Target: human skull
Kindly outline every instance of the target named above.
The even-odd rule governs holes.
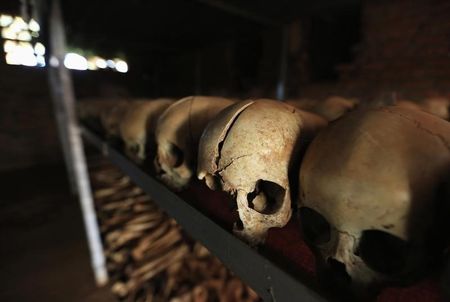
[[[300,98],[296,99],[289,99],[284,102],[298,109],[311,112],[317,106],[319,102],[317,99],[303,98]]]
[[[76,103],[77,115],[80,120],[81,119],[100,118],[101,113],[111,108],[119,103],[125,103],[128,101],[124,99],[113,99],[91,98],[86,99],[82,99]]]
[[[154,100],[138,100],[132,103],[124,116],[120,122],[120,134],[122,139],[125,144],[125,152],[131,159],[138,163],[142,163],[146,158],[146,153],[152,152],[152,145],[154,142],[154,133],[156,126],[157,119],[168,106],[174,102],[169,99],[156,99]]]
[[[166,109],[159,119],[157,125],[155,135],[157,147],[157,155],[155,159],[155,167],[161,178],[165,183],[174,189],[180,190],[186,187],[195,172],[197,157],[198,144],[202,133],[208,122],[213,118],[223,109],[233,103],[233,101],[225,98],[217,97],[191,96],[182,99],[176,102]]]
[[[421,110],[429,113],[439,117],[446,120],[450,120],[450,100],[444,97],[431,97],[427,98],[420,102],[416,102],[405,100],[399,100],[395,102],[395,105],[401,107],[405,107],[417,110]]]
[[[425,111],[435,115],[441,118],[446,120],[450,120],[450,101],[448,98],[442,97],[432,97],[425,99],[423,102],[423,107]]]
[[[337,96],[332,96],[327,98],[323,101],[319,101],[310,99],[305,99],[293,100],[287,101],[287,103],[299,109],[312,112],[317,114],[323,117],[329,121],[333,121],[342,116],[348,112],[353,110],[357,107],[359,102],[357,99],[349,98],[345,98]]]
[[[283,227],[291,217],[291,198],[294,194],[289,181],[289,173],[297,168],[300,160],[298,156],[311,138],[318,130],[326,125],[326,121],[316,115],[298,110],[281,102],[261,99],[261,100],[240,102],[226,108],[206,127],[199,144],[198,171],[198,179],[203,179],[211,189],[221,188],[236,198],[239,216],[243,226],[241,231],[235,225],[235,232],[246,241],[253,245],[263,242],[270,227]]]
[[[327,119],[328,121],[332,121],[337,119],[347,113],[353,110],[358,106],[359,102],[357,99],[351,98],[347,98],[336,96],[332,96],[325,99],[323,103],[318,106],[315,112],[320,115]]]
[[[126,113],[131,103],[132,102],[124,102],[120,101],[111,105],[101,109],[100,116],[101,123],[103,128],[105,132],[108,137],[119,137],[120,133],[119,126],[120,122]]]
[[[403,99],[395,101],[395,106],[399,107],[408,108],[414,110],[422,110],[423,112],[423,107],[419,104],[415,102],[408,100]]]
[[[352,289],[357,296],[370,295],[386,281],[402,281],[419,276],[439,250],[442,239],[435,239],[442,232],[435,224],[436,214],[443,203],[437,201],[440,189],[450,166],[450,123],[422,111],[392,106],[351,113],[331,124],[314,139],[304,157],[300,173],[300,218],[305,238],[315,252],[319,273],[332,278],[331,282],[341,288]]]

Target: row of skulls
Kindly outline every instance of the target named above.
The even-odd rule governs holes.
[[[167,99],[128,101],[90,101],[80,103],[79,112],[81,117],[99,117],[108,135],[120,136],[125,144],[125,152],[137,162],[153,157],[157,173],[161,180],[174,190],[184,190],[195,175],[211,189],[227,191],[236,201],[240,221],[236,225],[234,232],[253,246],[263,243],[269,228],[285,226],[294,213],[298,213],[305,239],[315,253],[317,266],[324,282],[339,289],[348,288],[357,297],[367,297],[388,281],[406,282],[420,276],[440,259],[445,247],[449,245],[450,184],[450,123],[442,118],[448,118],[448,102],[440,101],[436,115],[425,112],[424,107],[415,107],[406,101],[400,102],[395,106],[371,106],[355,109],[358,104],[357,100],[334,97],[318,102],[301,100],[282,102],[265,99],[239,101],[217,97],[190,96],[177,101]]]

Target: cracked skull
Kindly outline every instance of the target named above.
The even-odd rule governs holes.
[[[193,175],[196,167],[198,144],[202,133],[208,122],[217,115],[219,111],[232,104],[233,101],[225,98],[215,97],[191,96],[182,99],[171,105],[159,118],[156,130],[157,155],[155,159],[155,167],[161,178],[165,183],[174,189],[180,190],[187,186]]]
[[[283,227],[291,217],[291,196],[292,192],[288,177],[289,173],[300,161],[299,154],[318,129],[325,126],[326,121],[316,115],[298,110],[290,106],[277,101],[267,100],[257,100],[240,102],[226,108],[207,126],[201,138],[199,146],[198,169],[198,178],[203,179],[211,189],[221,188],[235,197],[237,204],[239,216],[243,226],[242,230],[235,227],[236,233],[251,244],[257,244],[263,242],[270,227]]]
[[[120,134],[122,139],[125,144],[125,152],[130,158],[136,162],[141,163],[146,159],[146,154],[154,152],[154,135],[157,119],[168,106],[174,102],[169,99],[156,99],[154,100],[138,100],[132,103],[120,122]]]
[[[425,112],[394,106],[351,113],[331,124],[315,138],[305,154],[300,173],[300,218],[305,238],[315,252],[319,273],[330,278],[329,283],[341,288],[352,289],[358,296],[373,293],[385,282],[407,282],[409,278],[418,277],[430,263],[435,252],[439,251],[442,239],[436,239],[440,232],[436,222],[436,215],[444,203],[439,201],[439,193],[450,166],[450,124]]]

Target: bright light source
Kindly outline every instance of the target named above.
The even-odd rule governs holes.
[[[96,64],[96,58],[94,57],[90,57],[88,60],[88,69],[91,70],[97,70],[98,68]]]
[[[33,48],[30,42],[19,42],[12,41],[7,40],[4,44],[4,49],[6,53],[6,60],[7,64],[14,65],[34,66],[38,65],[37,57],[35,57]]]
[[[33,55],[35,54],[26,54],[21,57],[21,64],[25,66],[31,66],[29,67],[35,66],[39,65],[38,64],[36,56]]]
[[[6,54],[6,60],[7,64],[14,65],[35,66],[38,64],[37,59],[32,52],[27,51],[27,49],[19,47],[17,47],[17,50]]]
[[[45,67],[46,65],[45,59],[44,56],[40,55],[38,55],[37,57],[36,55],[37,62],[37,66],[41,67]]]
[[[86,59],[82,56],[78,54],[74,53],[69,53],[65,55],[64,63],[65,67],[70,69],[81,70],[87,70],[88,68],[88,63]]]
[[[19,42],[19,48],[20,50],[29,54],[33,54],[34,56],[34,50],[32,44],[29,42]]]
[[[3,47],[6,57],[6,63],[13,65],[35,66],[44,67],[48,64],[54,68],[63,62],[59,62],[57,58],[53,57],[49,58],[48,62],[45,61],[46,47],[41,42],[37,42],[41,28],[39,23],[35,19],[31,19],[27,24],[21,16],[15,16],[0,14],[0,22],[1,36],[4,40]],[[73,53],[67,53],[64,59],[64,66],[69,69],[82,70],[112,69],[122,73],[127,73],[129,69],[127,62],[121,59],[107,59],[97,56],[93,56],[88,59],[79,54]]]
[[[42,43],[38,42],[37,42],[34,47],[34,51],[36,55],[40,55],[41,56],[45,55],[46,49],[44,45]]]
[[[128,65],[125,61],[121,60],[116,60],[115,65],[116,70],[119,72],[124,73],[128,72]]]
[[[6,27],[10,25],[13,21],[13,17],[9,15],[2,15],[4,14],[0,15],[0,26],[2,27]]]
[[[15,32],[8,27],[7,28],[3,28],[1,32],[1,36],[5,39],[15,40],[17,37],[16,32]]]
[[[108,67],[112,69],[116,68],[115,67],[115,62],[112,60],[108,60],[106,61],[107,67]]]
[[[7,53],[15,51],[16,48],[18,44],[16,44],[18,43],[10,40],[6,40],[4,43],[3,49],[4,47],[4,52]]]
[[[28,24],[20,17],[15,17],[13,22],[12,23],[9,27],[13,32],[17,33],[24,30],[28,30]]]
[[[107,68],[107,64],[105,60],[101,58],[97,57],[95,61],[96,66],[101,69],[103,69]]]
[[[88,69],[90,70],[94,70],[103,69],[107,68],[107,64],[105,60],[102,58],[98,56],[93,56],[88,59]]]
[[[17,36],[17,40],[24,41],[31,41],[32,38],[30,32],[27,30],[19,32]]]
[[[20,58],[17,54],[16,52],[10,52],[12,53],[7,53],[5,59],[6,59],[6,63],[10,65],[21,65]]]
[[[37,22],[33,19],[31,19],[28,25],[30,30],[34,32],[39,32],[40,30],[40,26],[38,22]]]
[[[51,56],[49,60],[49,62],[50,66],[54,67],[58,67],[59,65],[59,61],[55,56]]]

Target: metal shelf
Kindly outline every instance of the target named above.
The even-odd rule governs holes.
[[[317,302],[328,301],[315,290],[305,284],[241,241],[201,212],[186,202],[150,175],[145,172],[121,153],[110,145],[99,136],[85,127],[81,127],[83,137],[98,149],[126,174],[152,198],[168,215],[172,217],[182,226],[184,230],[210,250],[215,255],[232,271],[251,287],[266,301],[288,301]]]

